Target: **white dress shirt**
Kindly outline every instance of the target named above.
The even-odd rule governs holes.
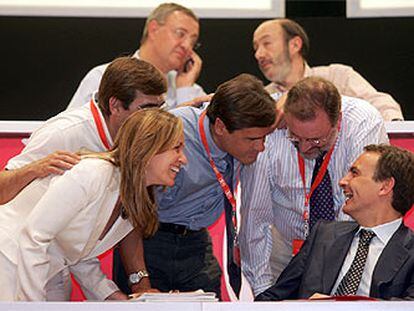
[[[342,267],[335,284],[331,291],[331,295],[334,294],[341,281],[349,269],[356,254],[359,241],[359,232],[363,229],[374,232],[375,234],[370,243],[367,257],[360,284],[356,293],[357,295],[368,296],[369,297],[373,272],[379,257],[390,239],[400,226],[402,222],[402,217],[385,224],[369,228],[361,226],[355,235]]]
[[[45,157],[50,154],[58,150],[64,150],[72,152],[76,152],[82,149],[97,152],[106,151],[106,147],[101,140],[98,134],[97,127],[94,121],[89,102],[79,108],[62,112],[44,122],[42,126],[33,132],[27,144],[21,153],[9,160],[6,166],[7,170],[13,170]],[[102,121],[104,132],[109,145],[113,145],[113,141],[110,135],[102,114],[98,107],[99,116]]]
[[[88,72],[82,80],[78,88],[72,98],[67,108],[68,110],[82,106],[86,102],[90,100],[93,94],[98,90],[101,79],[106,69],[110,63],[106,63],[95,67]],[[166,109],[171,109],[182,103],[184,103],[200,96],[206,95],[203,89],[197,84],[190,86],[177,88],[175,82],[177,73],[174,69],[173,71],[168,72],[166,77],[168,84],[168,88],[166,96]],[[132,57],[139,58],[139,50],[137,50]]]
[[[321,77],[333,83],[337,88],[340,94],[343,95],[360,98],[365,100],[378,109],[385,121],[390,121],[393,119],[403,119],[403,117],[400,105],[389,94],[377,91],[372,85],[357,72],[352,67],[341,64],[331,64],[327,66],[322,66],[310,67],[305,63],[304,77],[315,76]],[[287,90],[280,85],[273,83],[271,83],[265,87],[269,93],[284,92]]]

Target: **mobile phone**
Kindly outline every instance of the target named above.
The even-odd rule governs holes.
[[[185,73],[189,72],[189,71],[193,65],[194,64],[194,60],[190,57],[184,64],[183,68],[183,72]]]

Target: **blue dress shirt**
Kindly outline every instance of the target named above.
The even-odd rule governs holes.
[[[223,192],[210,165],[207,154],[201,140],[198,125],[199,120],[202,110],[191,107],[183,107],[169,111],[182,119],[184,125],[185,143],[185,153],[189,163],[183,167],[176,177],[174,186],[170,188],[164,189],[160,187],[156,189],[156,197],[158,204],[158,209],[159,221],[184,225],[192,230],[196,230],[208,227],[216,221],[224,210],[225,197]],[[214,142],[210,132],[210,123],[207,115],[204,120],[204,127],[208,144],[210,149],[211,155],[218,169],[226,180],[229,172],[227,168],[229,164],[226,161],[228,154],[219,149]]]

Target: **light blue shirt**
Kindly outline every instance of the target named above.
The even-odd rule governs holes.
[[[368,231],[373,231],[375,234],[370,243],[367,257],[360,284],[356,293],[358,295],[369,296],[373,272],[377,262],[383,250],[393,235],[398,229],[402,223],[402,217],[388,223],[370,228],[364,227],[361,226],[355,235],[335,284],[331,291],[331,295],[334,294],[341,281],[349,269],[355,256],[358,247],[360,230],[364,229]]]
[[[275,265],[282,268],[277,271],[279,273],[290,262],[292,251],[292,239],[305,239],[305,232],[303,216],[305,209],[304,187],[298,168],[297,151],[291,142],[287,139],[286,130],[277,130],[267,137],[264,152],[260,153],[258,159],[254,164],[244,167],[241,176],[241,225],[239,238],[241,247],[242,263],[243,271],[256,296],[274,284],[278,276],[274,269]],[[363,100],[342,96],[342,117],[341,128],[328,167],[333,189],[335,220],[349,220],[348,216],[343,213],[341,208],[345,200],[342,189],[338,185],[339,181],[347,172],[350,166],[363,151],[363,147],[369,144],[388,143],[383,119],[375,108]],[[309,192],[315,160],[305,159],[306,192]],[[272,226],[278,234],[278,239],[273,241]],[[274,250],[274,257],[272,253],[273,244],[277,244],[279,248]]]
[[[180,171],[176,177],[174,186],[165,190],[159,188],[156,193],[158,207],[159,221],[164,222],[185,225],[194,230],[208,227],[216,221],[223,211],[224,207],[225,197],[222,190],[210,165],[206,151],[201,141],[198,126],[199,120],[202,110],[191,107],[184,107],[171,110],[170,112],[183,119],[185,139],[185,153],[189,162]],[[226,180],[226,171],[229,165],[226,161],[227,153],[219,149],[214,142],[209,129],[210,123],[207,115],[204,120],[204,127],[208,144],[210,149],[211,155],[218,169]]]

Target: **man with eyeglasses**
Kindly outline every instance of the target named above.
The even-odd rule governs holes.
[[[240,239],[243,271],[256,296],[271,286],[288,263],[293,254],[297,253],[313,226],[319,219],[336,220],[347,220],[340,208],[346,200],[338,184],[340,178],[345,175],[351,165],[362,152],[366,144],[388,143],[383,119],[375,108],[363,100],[339,95],[338,90],[331,82],[317,77],[309,77],[299,82],[288,92],[284,108],[287,129],[279,129],[268,136],[265,151],[260,154],[256,163],[242,170],[241,181],[242,190]]]
[[[105,151],[111,148],[113,141],[122,123],[135,111],[151,107],[160,107],[163,103],[163,94],[166,90],[166,81],[161,72],[152,65],[144,61],[128,57],[121,57],[113,61],[107,68],[101,80],[98,93],[83,106],[78,108],[63,112],[48,120],[32,134],[26,146],[20,154],[13,158],[7,163],[5,171],[0,172],[0,200],[2,204],[12,199],[26,186],[35,179],[45,177],[51,174],[62,174],[79,162],[80,157],[73,153],[83,149],[96,152]],[[90,278],[89,269],[95,269],[99,262],[90,262],[88,267],[84,265],[82,270],[78,270],[81,283],[88,282],[96,289],[96,293],[85,293],[91,300],[116,299],[126,299],[125,295],[118,291],[118,287],[111,281],[107,282],[103,276],[100,280]],[[55,288],[50,291],[51,295],[47,300],[67,300],[70,293],[70,284],[55,284]],[[130,272],[145,269],[144,263],[143,266],[132,266]],[[130,238],[135,240],[138,234],[134,232]],[[150,284],[144,281],[142,286],[149,288]],[[69,273],[65,269],[62,273]]]
[[[160,5],[151,12],[146,21],[141,40],[141,47],[134,53],[132,57],[144,60],[152,64],[165,74],[167,79],[168,89],[166,96],[166,108],[170,109],[180,104],[189,102],[195,98],[206,95],[202,88],[195,83],[200,73],[202,66],[202,60],[195,51],[200,45],[198,41],[199,33],[199,22],[197,17],[192,10],[178,4],[172,3],[165,3]],[[93,94],[98,88],[101,77],[108,64],[104,64],[94,68],[84,77],[69,104],[68,109],[81,106],[87,101],[90,100]]]

